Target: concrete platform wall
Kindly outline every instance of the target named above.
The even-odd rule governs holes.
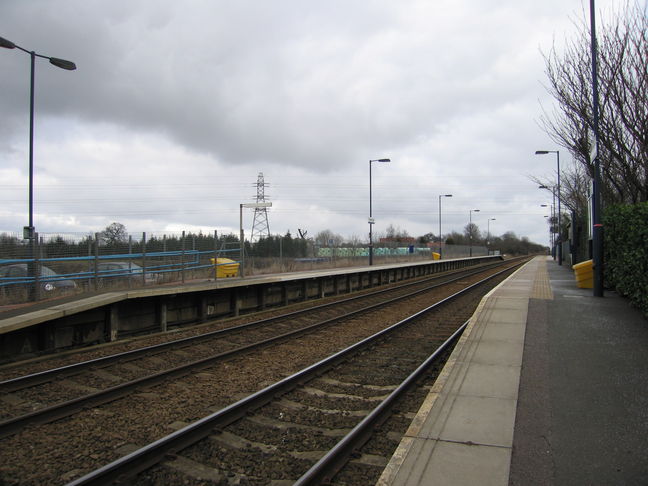
[[[179,287],[160,287],[121,292],[112,292],[70,302],[0,320],[0,363],[37,355],[112,341],[136,335],[166,331],[172,328],[251,313],[323,297],[348,293],[441,272],[469,267],[502,258],[498,256],[463,259],[434,261],[310,272],[305,272],[219,281]]]

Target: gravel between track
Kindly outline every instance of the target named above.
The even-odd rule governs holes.
[[[409,312],[401,307],[385,309],[341,327],[329,328],[312,335],[267,349],[259,353],[230,361],[172,384],[165,384],[153,387],[146,391],[47,425],[29,428],[14,436],[3,439],[0,443],[0,455],[3,459],[0,469],[0,479],[7,485],[64,484],[123,455],[122,447],[130,445],[144,445],[171,433],[178,424],[194,421],[267,385],[293,373],[403,318]]]

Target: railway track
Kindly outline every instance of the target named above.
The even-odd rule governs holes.
[[[97,406],[125,395],[137,389],[200,370],[222,360],[286,339],[299,335],[359,314],[431,291],[455,282],[482,274],[485,270],[498,267],[491,264],[481,268],[409,282],[388,288],[250,322],[198,335],[97,358],[22,376],[0,382],[0,396],[4,396],[6,405],[0,413],[0,438],[12,434],[28,425],[62,418],[90,406]]]
[[[220,331],[210,336],[202,336],[193,340],[169,344],[161,347],[152,352],[156,353],[157,358],[152,358],[155,360],[166,362],[167,350],[170,348],[172,353],[177,353],[179,349],[182,354],[188,354],[191,359],[198,351],[195,349],[206,348],[213,353],[209,358],[192,359],[190,365],[185,364],[178,366],[172,367],[171,375],[167,374],[168,369],[163,372],[157,372],[152,375],[150,374],[142,378],[131,380],[117,386],[118,387],[125,385],[120,393],[114,396],[110,395],[111,391],[106,395],[105,389],[99,392],[93,392],[89,396],[98,394],[102,397],[97,401],[93,401],[94,399],[75,405],[75,409],[71,412],[87,416],[89,412],[102,414],[101,409],[97,408],[98,404],[115,400],[120,397],[130,394],[138,397],[151,398],[146,395],[155,395],[159,393],[156,388],[173,389],[164,390],[177,395],[178,391],[173,390],[174,386],[185,387],[188,377],[195,381],[198,375],[205,375],[210,380],[215,376],[222,372],[223,367],[227,368],[227,365],[222,363],[223,359],[232,360],[234,356],[239,356],[243,353],[252,353],[258,356],[251,361],[263,362],[270,353],[274,353],[281,352],[281,343],[298,339],[299,340],[288,346],[297,347],[302,347],[309,350],[308,354],[313,354],[309,359],[312,361],[315,356],[315,352],[310,352],[314,342],[318,342],[318,339],[332,340],[336,333],[331,326],[336,325],[342,320],[347,322],[346,326],[354,327],[357,321],[366,320],[370,321],[375,320],[377,315],[382,315],[385,311],[380,309],[388,308],[390,303],[393,308],[396,302],[400,303],[396,306],[408,306],[413,305],[421,307],[420,303],[416,303],[417,299],[429,301],[432,297],[430,297],[430,293],[439,293],[439,288],[429,282],[417,282],[416,285],[408,285],[409,289],[406,291],[401,287],[397,290],[392,290],[391,293],[387,292],[376,292],[364,297],[364,302],[359,305],[357,301],[350,299],[343,299],[344,302],[329,306],[318,306],[318,318],[312,318],[306,319],[304,316],[308,313],[302,312],[291,313],[289,317],[285,316],[281,318],[275,317],[270,318],[267,322],[259,320],[240,326],[241,329]],[[344,390],[346,382],[350,384],[351,388],[358,389],[358,383],[363,383],[361,378],[348,379],[350,381],[341,380],[337,378],[320,379],[327,385],[322,388],[321,384],[316,387],[310,387],[305,389],[310,390],[320,390],[314,393],[320,397],[316,400],[330,400],[329,393],[325,390],[328,388]],[[107,368],[103,367],[104,363],[116,360],[117,365],[113,363],[107,366],[118,366],[129,368],[129,364],[132,369],[134,360],[148,360],[153,359],[145,353],[139,352],[128,355],[126,364],[113,357],[100,361],[102,368],[98,368],[97,363],[92,364],[89,373],[95,374],[99,369],[102,373],[111,374],[106,371]],[[271,442],[267,444],[246,438],[242,438],[241,434],[223,431],[220,435],[221,443],[224,437],[236,443],[239,438],[246,448],[251,448],[250,444],[256,444],[257,442],[262,445],[261,450],[264,454],[269,454],[275,448],[285,448],[285,444],[281,447]],[[66,386],[70,386],[68,382],[71,376],[75,376],[75,383],[80,386],[77,388],[83,388],[82,382],[78,381],[78,376],[85,376],[86,371],[79,371],[84,365],[81,368],[65,367],[64,371],[68,375],[64,378],[55,378],[55,381],[64,381]],[[43,384],[35,385],[29,385],[29,388],[25,388],[21,385],[16,385],[20,380],[8,380],[0,385],[0,390],[2,385],[6,385],[21,393],[32,388],[43,386],[51,386],[46,379]],[[62,413],[60,411],[46,418],[46,415],[41,415],[40,419],[26,423],[31,424],[36,424],[46,422],[69,414],[68,412]],[[302,457],[292,458],[303,466],[304,461],[312,461],[314,451],[300,451],[294,448],[293,452],[303,452]],[[222,399],[213,403],[214,408],[221,409],[224,404],[226,410],[233,400],[231,396]],[[377,395],[386,394],[387,389],[393,385],[375,385],[376,388],[372,388],[373,385],[369,385],[368,390],[381,391]],[[80,472],[88,468],[82,465],[82,469],[68,471],[68,477],[63,475],[66,480],[78,477]],[[14,434],[23,430],[25,423],[17,427],[5,429],[5,435],[10,434]],[[38,434],[39,427],[32,427],[26,432],[20,432],[19,436]],[[224,345],[233,346],[227,351],[223,351],[213,355],[214,348],[221,346],[227,347]],[[221,363],[219,370],[209,371],[202,373],[196,371],[197,369],[210,370],[216,362]],[[290,410],[290,405],[287,409],[277,413],[283,417],[287,417],[296,412]],[[185,380],[181,385],[176,385],[175,381],[169,385],[169,376],[173,376],[174,380],[179,377]],[[63,421],[59,420],[50,426],[60,429],[61,423],[66,420],[70,421],[74,421],[76,417],[70,417]],[[475,277],[464,273],[458,277],[460,282],[464,282]],[[176,463],[189,464],[193,464],[190,459],[183,457],[177,460]],[[89,457],[96,460],[82,461],[81,462],[94,463],[103,459],[104,454],[99,454],[97,458]],[[353,393],[349,393],[341,390],[340,393],[332,393],[348,397],[354,397]],[[132,444],[124,443],[125,449],[122,448],[121,453],[130,448],[132,448]],[[230,471],[231,477],[241,477],[240,473]],[[290,327],[286,322],[291,322],[293,326],[290,330],[286,330],[286,326]],[[255,425],[251,427],[261,430],[258,423],[251,422]],[[267,337],[267,330],[272,329],[272,337]],[[42,411],[53,407],[46,407],[40,411],[35,411],[36,415],[40,414]],[[14,442],[20,442],[25,437],[17,437]],[[246,390],[242,388],[238,395],[246,394]],[[275,370],[277,373],[286,375],[285,371],[279,370]],[[299,400],[288,400],[288,403],[299,403]],[[473,311],[469,304],[468,307],[468,316]],[[270,426],[271,434],[276,435],[276,431]],[[209,443],[220,444],[218,440],[211,440]],[[350,310],[345,307],[350,305],[354,306],[354,310]],[[160,349],[165,349],[164,355],[160,355]],[[203,412],[196,410],[193,414],[198,415]],[[336,309],[332,318],[331,316],[332,308]],[[41,376],[37,379],[42,381],[42,377],[48,373],[39,375]],[[460,284],[456,280],[452,285],[456,286]],[[14,441],[14,438],[8,438],[4,441]],[[294,360],[297,365],[302,358]],[[266,407],[276,407],[279,405],[266,405]],[[160,431],[158,430],[153,435],[160,435]],[[218,339],[218,344],[214,343],[213,339]],[[9,423],[15,419],[11,419],[3,423]],[[20,468],[12,468],[12,473]],[[140,369],[144,367],[137,361]],[[192,392],[192,395],[200,395],[202,394]],[[393,293],[402,293],[394,297]],[[15,394],[17,391],[12,391],[8,394]],[[369,304],[366,302],[373,300],[375,301]],[[317,321],[315,325],[310,319]],[[316,427],[321,433],[321,427]],[[42,433],[48,433],[43,428]],[[445,298],[436,296],[435,299]],[[83,400],[87,400],[87,397],[82,397]],[[145,477],[139,479],[146,481]],[[266,333],[262,336],[259,332]],[[478,301],[480,297],[474,297]],[[259,351],[259,349],[265,349],[265,351]],[[243,415],[251,413],[247,411]],[[320,434],[329,437],[325,433]],[[169,468],[161,468],[164,471]],[[339,346],[339,344],[336,344],[332,347]],[[251,457],[248,453],[244,455]],[[451,284],[446,283],[445,287]],[[111,453],[105,456],[110,457]],[[321,316],[323,312],[326,316]],[[357,336],[352,339],[357,340]],[[436,341],[440,341],[437,336]],[[43,394],[43,389],[39,392]],[[355,413],[350,415],[355,417]],[[346,427],[336,427],[343,429]],[[267,484],[261,482],[257,484]],[[446,289],[445,294],[449,293]],[[454,325],[455,330],[458,326]],[[127,436],[130,434],[121,434]],[[202,398],[199,396],[198,401]],[[320,451],[317,447],[315,450]],[[305,355],[304,358],[308,362]],[[260,375],[259,379],[263,379]],[[302,389],[299,393],[303,393]],[[376,400],[368,400],[370,402]],[[163,359],[159,356],[164,356]],[[253,373],[249,370],[248,373]],[[293,477],[288,480],[293,480]],[[258,479],[253,480],[258,482]],[[360,306],[362,310],[358,309]],[[126,437],[129,439],[133,437]],[[254,460],[255,463],[259,461]]]
[[[119,362],[126,362],[141,357],[149,356],[166,351],[185,347],[241,330],[289,319],[316,311],[339,308],[344,303],[363,305],[364,302],[376,301],[408,293],[418,288],[423,289],[429,288],[430,284],[440,284],[471,275],[489,268],[497,268],[503,262],[496,262],[481,265],[458,271],[447,272],[410,281],[384,286],[377,290],[359,292],[353,296],[340,298],[330,297],[323,299],[325,303],[314,305],[310,303],[293,305],[301,309],[290,313],[284,310],[268,311],[262,313],[271,317],[253,320],[248,316],[227,320],[234,323],[227,325],[228,329],[217,329],[213,332],[189,331],[189,336],[173,339],[174,332],[160,334],[154,338],[141,338],[120,346],[120,343],[111,343],[102,349],[125,349],[120,352],[98,354],[94,352],[88,353],[87,349],[60,353],[60,357],[51,355],[32,362],[13,363],[7,366],[0,366],[0,393],[5,393],[75,375],[85,369],[104,367]],[[86,354],[96,354],[94,358],[81,361]],[[153,341],[152,345],[137,345],[137,341],[142,342]],[[204,324],[193,328],[199,330],[212,325]]]

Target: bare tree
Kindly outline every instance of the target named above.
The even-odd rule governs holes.
[[[345,242],[343,243],[352,247],[359,247],[363,245],[364,243],[362,239],[359,236],[354,234],[347,238]]]
[[[474,223],[468,223],[464,228],[464,236],[467,241],[472,241],[473,244],[477,244],[481,238],[481,232],[478,226]]]
[[[603,200],[607,202],[625,202],[634,203],[648,200],[648,17],[638,1],[629,0],[599,31],[599,88],[600,92],[599,159],[601,163]],[[544,112],[540,119],[541,126],[556,143],[568,149],[590,178],[594,175],[594,166],[590,156],[593,129],[590,33],[586,20],[575,23],[579,35],[568,43],[560,54],[555,48],[545,55],[545,69],[548,80],[547,90],[557,102],[557,109],[551,113]]]
[[[393,224],[389,224],[386,230],[385,237],[396,242],[406,239],[410,238],[410,236],[406,230],[401,230],[400,226],[395,228]]]
[[[331,231],[327,229],[319,232],[315,235],[314,242],[317,245],[326,247],[331,246],[335,247],[340,246],[344,240],[342,236]]]

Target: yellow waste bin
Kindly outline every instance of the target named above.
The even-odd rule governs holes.
[[[572,266],[574,271],[577,284],[578,288],[593,288],[593,260],[588,260]]]
[[[433,261],[434,260],[439,260],[441,256],[440,253],[434,252],[432,252]]]
[[[227,258],[211,258],[211,263],[214,264],[216,278],[233,277],[237,275],[239,268],[239,263]]]

